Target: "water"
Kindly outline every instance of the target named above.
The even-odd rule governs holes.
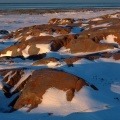
[[[97,4],[93,3],[95,4],[91,3],[93,4],[89,3],[84,4],[82,3],[0,3],[0,9],[68,9],[83,8],[120,8],[120,3],[104,4],[106,3],[102,4],[98,3]]]

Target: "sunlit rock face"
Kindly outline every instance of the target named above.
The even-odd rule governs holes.
[[[77,91],[79,91],[84,85],[88,85],[87,84],[82,78],[79,78],[71,74],[61,71],[50,69],[42,69],[40,70],[34,71],[29,81],[26,85],[22,92],[22,93],[16,102],[14,106],[14,109],[18,109],[26,105],[31,105],[30,109],[31,109],[38,106],[37,105],[41,103],[44,99],[42,99],[43,94],[45,94],[46,90],[54,87],[60,90],[67,91],[66,97],[67,101],[71,101],[74,96],[74,92]],[[62,75],[62,79],[61,77]]]
[[[71,53],[87,52],[93,52],[109,49],[114,49],[114,46],[112,45],[106,44],[102,44],[96,43],[90,39],[79,39],[77,40],[71,41],[71,48],[70,46]]]
[[[50,22],[47,23],[52,24],[53,24],[66,25],[71,24],[75,22],[75,20],[71,18],[66,18],[62,19],[56,18],[54,18],[48,21]]]

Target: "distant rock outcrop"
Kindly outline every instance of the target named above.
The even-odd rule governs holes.
[[[51,21],[50,19],[48,23],[51,24],[53,24],[66,25],[74,23],[75,20],[71,18],[66,18],[62,19],[56,18],[52,18]]]

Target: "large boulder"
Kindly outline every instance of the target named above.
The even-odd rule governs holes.
[[[30,105],[30,106],[29,110],[33,109],[33,108],[38,106],[44,99],[42,97],[49,88],[55,88],[67,92],[66,96],[67,100],[67,101],[71,101],[74,96],[74,92],[77,91],[79,91],[84,85],[88,85],[87,84],[82,78],[77,77],[73,75],[62,71],[51,69],[45,68],[47,69],[43,69],[34,71],[28,82],[20,95],[14,106],[14,109],[19,109],[23,107],[23,106]]]
[[[104,44],[96,43],[90,39],[76,39],[78,40],[73,40],[71,41],[70,50],[73,55],[73,53],[84,52],[97,52],[102,50],[113,49],[114,49],[114,45],[108,44]]]

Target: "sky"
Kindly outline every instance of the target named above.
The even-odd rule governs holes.
[[[59,2],[68,3],[72,2],[70,3],[74,2],[72,3],[79,3],[77,2],[82,3],[120,3],[120,0],[0,0],[0,3],[26,3],[30,2],[31,4],[31,2],[36,3],[58,3]]]

